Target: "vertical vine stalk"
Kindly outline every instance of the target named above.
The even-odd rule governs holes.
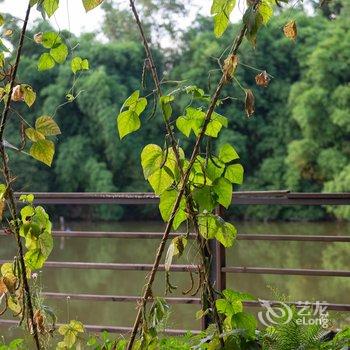
[[[190,214],[190,220],[193,225],[200,251],[204,273],[204,279],[203,296],[207,295],[217,329],[220,335],[222,332],[222,328],[217,310],[215,304],[215,298],[213,288],[209,280],[208,273],[209,266],[206,262],[206,250],[200,235],[198,222],[195,214],[193,202],[191,198],[189,189],[186,186],[185,194],[187,207]],[[161,98],[163,94],[153,56],[150,48],[140,19],[135,5],[134,0],[130,0],[130,5],[139,30],[147,58],[149,67],[155,86],[158,98]],[[177,165],[180,171],[182,179],[184,175],[182,164],[181,164],[179,151],[177,147],[178,143],[170,124],[165,115],[163,115],[166,128],[168,134],[171,142],[171,147],[174,153]],[[224,346],[223,338],[220,338],[221,345]]]
[[[146,305],[148,297],[150,296],[153,283],[161,261],[173,222],[183,196],[187,190],[187,184],[191,170],[199,153],[201,143],[205,135],[206,130],[221,94],[223,88],[227,81],[224,71],[212,97],[206,114],[202,128],[196,140],[186,172],[182,172],[182,177],[179,191],[172,210],[172,213],[164,231],[161,242],[158,247],[154,263],[150,273],[142,296],[141,301],[126,350],[132,350],[133,345],[142,319],[142,313]],[[140,31],[143,43],[150,65],[152,76],[155,82],[159,97],[162,94],[157,73],[152,55],[146,38],[143,29],[138,13],[135,6],[135,0],[129,0],[130,6]],[[243,25],[230,50],[229,55],[235,55],[240,47],[247,30],[247,26]],[[179,165],[180,161],[177,148],[176,143],[172,142],[172,147],[176,157]],[[166,121],[167,131],[173,140],[177,141],[168,123]],[[199,232],[198,225],[194,219],[195,229],[198,237]],[[210,292],[208,297],[211,297]],[[214,311],[214,318],[216,318]]]
[[[14,65],[12,70],[9,93],[1,116],[0,127],[0,153],[2,164],[2,169],[7,188],[8,207],[14,224],[13,231],[17,243],[20,267],[20,271],[24,289],[24,303],[26,303],[28,310],[30,325],[32,327],[34,340],[37,350],[41,350],[37,327],[34,317],[34,313],[30,288],[27,276],[27,271],[24,258],[23,247],[19,232],[20,230],[18,219],[19,220],[14,192],[12,186],[12,182],[8,156],[4,144],[4,133],[8,120],[11,104],[11,98],[14,87],[22,52],[29,19],[31,10],[31,6],[29,2],[21,31]]]

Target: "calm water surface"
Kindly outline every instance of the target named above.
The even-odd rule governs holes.
[[[236,241],[235,246],[227,251],[227,266],[248,266],[350,270],[350,243],[286,242],[244,241]],[[290,300],[314,301],[318,300],[336,303],[350,303],[350,278],[332,277],[282,276],[245,274],[228,274],[228,287],[248,292],[260,298],[277,298],[281,294],[288,296]],[[54,250],[50,258],[51,261],[65,261],[129,263],[152,263],[158,240],[152,239],[143,240],[135,239],[91,239],[67,238],[63,240],[56,238]],[[145,272],[129,271],[79,270],[59,269],[44,269],[40,274],[44,290],[50,292],[81,293],[123,295],[139,295],[145,281]],[[61,323],[74,318],[82,321],[86,324],[125,326],[131,325],[136,312],[134,303],[66,301],[46,300],[47,304],[53,307]],[[350,223],[339,223],[331,222],[309,223],[300,222],[298,223],[236,223],[239,233],[323,235],[350,235]],[[65,225],[71,230],[124,231],[162,231],[164,225],[154,222],[92,223],[70,222]],[[174,305],[168,327],[181,328],[200,328],[200,323],[194,320],[194,314],[198,309],[199,305]],[[180,296],[182,291],[190,285],[188,273],[172,273],[172,281],[179,289],[171,296]],[[15,249],[10,238],[0,237],[0,259],[10,259]],[[194,247],[190,243],[185,255],[177,263],[188,264],[193,262],[196,254]],[[155,294],[164,294],[164,273],[159,273],[154,290]],[[13,331],[0,327],[0,334],[7,336]],[[350,322],[349,315],[338,315],[345,323]]]

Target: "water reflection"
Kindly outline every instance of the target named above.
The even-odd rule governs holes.
[[[350,265],[350,243],[288,242],[245,241],[241,240],[231,249],[227,251],[227,266],[251,266],[348,270]],[[228,287],[248,292],[261,298],[274,298],[271,286],[280,293],[289,296],[291,300],[326,301],[336,303],[349,303],[350,278],[332,277],[286,276],[245,274],[228,274],[227,279]],[[63,243],[59,238],[55,240],[55,248],[49,260],[56,261],[71,261],[129,263],[152,263],[158,241],[149,239],[145,240],[133,239],[90,239],[66,238]],[[78,270],[60,269],[46,269],[41,274],[44,290],[71,293],[111,294],[116,295],[139,295],[145,281],[145,272],[129,271]],[[47,302],[54,307],[60,320],[64,322],[68,318],[77,318],[88,324],[96,324],[120,326],[131,325],[136,311],[134,303],[93,302],[73,301],[60,301],[48,300]],[[350,223],[252,223],[248,222],[236,224],[240,233],[322,235],[350,235]],[[152,222],[92,223],[71,222],[66,224],[72,230],[123,231],[162,231],[164,225]],[[198,329],[201,324],[193,319],[199,305],[174,305],[169,327]],[[181,296],[181,292],[190,285],[188,273],[172,273],[173,284],[178,285],[178,290],[171,296]],[[0,259],[10,259],[16,249],[9,238],[0,237]],[[157,278],[154,290],[155,294],[164,294],[164,274],[160,273]],[[190,249],[178,263],[189,264],[195,259],[195,249]]]

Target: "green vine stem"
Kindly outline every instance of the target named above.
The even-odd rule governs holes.
[[[206,114],[202,128],[196,140],[186,172],[183,173],[179,191],[172,210],[172,213],[164,231],[162,239],[159,245],[153,266],[148,278],[141,300],[140,305],[133,327],[128,345],[126,350],[132,350],[133,345],[142,319],[142,311],[145,307],[147,300],[151,294],[152,286],[160,264],[174,219],[177,211],[180,205],[181,200],[187,189],[187,184],[191,170],[199,153],[201,143],[205,135],[206,130],[221,94],[223,88],[227,82],[226,75],[224,71],[211,99],[209,107]],[[243,25],[229,52],[229,56],[236,54],[242,42],[247,30],[247,26]],[[142,28],[141,24],[135,5],[134,0],[130,0],[130,5],[138,26]],[[147,56],[150,52],[149,47],[143,31],[141,31],[142,39],[146,50]],[[152,75],[154,74],[155,68],[153,64],[153,69],[151,66]],[[253,7],[255,8],[259,1],[257,0]]]
[[[191,213],[190,220],[192,223],[196,234],[197,240],[200,250],[205,279],[204,280],[203,294],[208,296],[209,303],[212,310],[216,326],[220,335],[222,332],[222,328],[217,310],[216,310],[214,293],[213,289],[208,278],[208,273],[209,267],[206,261],[206,254],[204,245],[200,235],[199,228],[196,216],[194,213],[194,206],[187,186],[185,193],[187,202],[188,212]],[[130,5],[138,27],[146,54],[150,71],[155,85],[158,98],[162,98],[162,91],[152,53],[148,44],[148,42],[144,32],[142,24],[135,6],[134,0],[130,0]],[[179,153],[177,140],[166,116],[164,116],[165,126],[171,142],[171,146],[175,156],[177,165],[180,171],[181,177],[185,176],[184,175]],[[223,338],[220,338],[221,345],[224,346]],[[148,301],[145,298],[145,303]]]
[[[4,134],[11,106],[11,97],[14,87],[23,47],[25,37],[32,5],[28,4],[27,10],[21,31],[18,46],[16,57],[11,76],[9,93],[2,114],[0,124],[0,154],[2,162],[2,169],[7,188],[8,207],[14,224],[14,233],[18,248],[18,252],[20,265],[21,278],[23,282],[24,290],[25,294],[24,298],[28,309],[29,319],[29,323],[33,330],[33,336],[37,350],[41,350],[37,327],[34,317],[34,313],[31,294],[27,276],[27,271],[24,259],[23,248],[19,232],[19,220],[14,192],[12,186],[12,182],[8,156],[5,150],[4,141]]]

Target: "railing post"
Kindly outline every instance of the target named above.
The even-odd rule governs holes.
[[[209,274],[209,279],[210,283],[214,286],[214,289],[220,292],[226,288],[226,273],[222,271],[222,268],[226,266],[226,260],[225,247],[221,243],[216,240],[209,240],[209,246],[211,261],[210,269]],[[209,316],[205,316],[202,320],[202,330],[206,329],[212,321]],[[221,206],[215,209],[215,214],[222,216],[223,214],[223,207]]]

